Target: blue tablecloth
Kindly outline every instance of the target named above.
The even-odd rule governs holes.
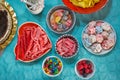
[[[96,70],[95,75],[89,80],[120,80],[120,35],[119,37],[120,31],[120,1],[118,0],[109,0],[109,5],[107,5],[107,8],[93,14],[87,15],[80,14],[76,13],[77,19],[77,21],[74,29],[70,32],[69,33],[73,35],[78,39],[80,48],[79,49],[79,55],[77,59],[72,62],[69,62],[61,58],[63,62],[64,66],[62,74],[59,77],[55,78],[50,78],[43,74],[42,69],[42,63],[45,58],[45,57],[53,55],[58,56],[55,51],[55,46],[54,46],[57,39],[60,35],[57,35],[49,30],[47,25],[46,24],[46,16],[49,10],[50,9],[56,5],[63,5],[62,1],[60,0],[45,0],[45,7],[42,13],[38,15],[33,15],[27,10],[25,5],[19,0],[7,0],[7,1],[14,9],[16,13],[18,22],[18,27],[23,23],[27,21],[31,21],[36,22],[42,26],[45,30],[50,38],[53,46],[51,51],[43,57],[36,61],[31,63],[23,63],[19,61],[15,60],[14,51],[14,47],[17,41],[17,33],[15,36],[13,40],[7,47],[3,52],[1,56],[0,57],[0,80],[80,80],[76,74],[75,73],[74,68],[76,61],[82,58],[88,58],[94,61],[94,62],[96,66]],[[111,52],[106,55],[102,56],[97,56],[93,55],[86,50],[83,46],[81,40],[81,34],[84,27],[90,19],[91,20],[96,20],[98,19],[102,19],[110,23],[114,28],[116,32],[117,36],[117,42],[114,48]]]

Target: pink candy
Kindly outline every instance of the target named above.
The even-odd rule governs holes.
[[[94,27],[96,26],[96,21],[91,21],[89,24],[89,26]]]
[[[104,40],[102,35],[101,34],[97,34],[96,37],[96,39],[98,43],[102,43],[103,39]]]
[[[104,40],[102,44],[102,48],[106,50],[111,48],[115,43],[115,41],[111,39],[109,40]]]
[[[91,35],[96,33],[96,31],[95,27],[88,26],[90,27],[86,28],[88,29],[88,34],[90,34]]]
[[[76,52],[77,48],[77,44],[74,39],[73,39],[69,37],[67,37],[59,39],[56,45],[56,49],[59,55],[63,56],[64,57],[68,57],[73,56]]]

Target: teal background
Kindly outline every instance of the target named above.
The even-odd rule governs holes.
[[[25,63],[15,60],[14,49],[15,45],[17,41],[17,33],[15,36],[13,40],[4,50],[0,56],[0,80],[81,80],[75,73],[74,68],[77,61],[82,58],[87,58],[93,60],[96,66],[96,70],[95,75],[89,80],[120,80],[120,35],[119,37],[120,31],[120,0],[109,0],[109,2],[106,6],[106,7],[99,11],[92,14],[87,15],[81,14],[76,13],[77,20],[74,29],[70,32],[69,33],[76,37],[79,42],[79,51],[78,56],[75,60],[69,61],[65,60],[61,58],[63,62],[64,66],[63,71],[61,75],[55,78],[50,78],[45,75],[44,74],[42,71],[42,63],[45,58],[45,57],[54,55],[60,57],[56,54],[55,49],[55,43],[58,38],[61,35],[54,34],[56,33],[51,32],[46,24],[46,16],[49,10],[50,9],[56,5],[63,5],[62,1],[60,0],[45,0],[45,7],[42,13],[35,15],[31,14],[26,8],[25,4],[21,2],[19,1],[21,0],[7,0],[7,1],[14,9],[16,13],[18,22],[18,28],[23,23],[27,21],[31,21],[36,22],[42,26],[45,30],[50,38],[53,46],[51,51],[47,54],[41,58],[34,62],[30,63]],[[82,31],[85,26],[90,20],[103,20],[108,22],[112,25],[116,32],[117,36],[117,42],[113,50],[107,54],[102,56],[96,56],[90,53],[84,48],[82,44],[81,37]]]

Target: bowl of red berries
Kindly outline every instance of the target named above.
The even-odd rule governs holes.
[[[75,71],[78,77],[80,77],[82,79],[89,79],[94,75],[95,71],[95,65],[90,59],[82,58],[84,59],[80,59],[76,64],[75,67]]]
[[[77,55],[79,47],[78,42],[76,38],[69,34],[64,34],[66,35],[61,35],[63,36],[59,37],[56,43],[56,51],[58,54],[58,56],[59,54],[62,58],[67,59],[73,58]]]

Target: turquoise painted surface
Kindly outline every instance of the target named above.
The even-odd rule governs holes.
[[[46,31],[50,38],[52,42],[53,47],[51,51],[48,54],[36,61],[31,63],[23,63],[15,60],[14,51],[14,47],[17,41],[17,35],[16,33],[15,37],[11,43],[12,44],[9,44],[0,57],[0,80],[80,80],[75,73],[74,70],[75,63],[80,59],[83,58],[88,58],[94,61],[94,62],[96,66],[96,71],[95,75],[89,80],[120,80],[120,35],[119,37],[120,31],[120,9],[119,11],[120,5],[120,1],[118,0],[112,0],[114,1],[109,0],[109,4],[103,9],[100,11],[93,14],[87,15],[77,14],[76,12],[77,20],[75,27],[70,33],[71,34],[75,36],[78,39],[80,48],[79,47],[79,52],[78,57],[74,61],[70,62],[67,61],[62,59],[64,66],[63,72],[62,73],[59,77],[55,78],[50,78],[43,74],[41,66],[43,61],[45,57],[53,55],[57,56],[55,50],[55,46],[54,46],[57,39],[60,35],[57,35],[49,30],[46,24],[46,16],[50,8],[54,7],[56,5],[63,5],[62,1],[60,0],[45,0],[45,7],[42,13],[38,15],[32,15],[26,8],[24,4],[19,1],[21,0],[7,0],[9,3],[14,9],[16,13],[18,21],[18,27],[23,23],[27,21],[32,21],[36,22],[42,26]],[[117,42],[115,47],[109,54],[102,56],[97,56],[93,55],[90,53],[83,47],[81,39],[81,34],[84,27],[87,23],[88,21],[93,20],[98,20],[96,19],[101,19],[106,21],[110,23],[114,28],[117,34]]]

